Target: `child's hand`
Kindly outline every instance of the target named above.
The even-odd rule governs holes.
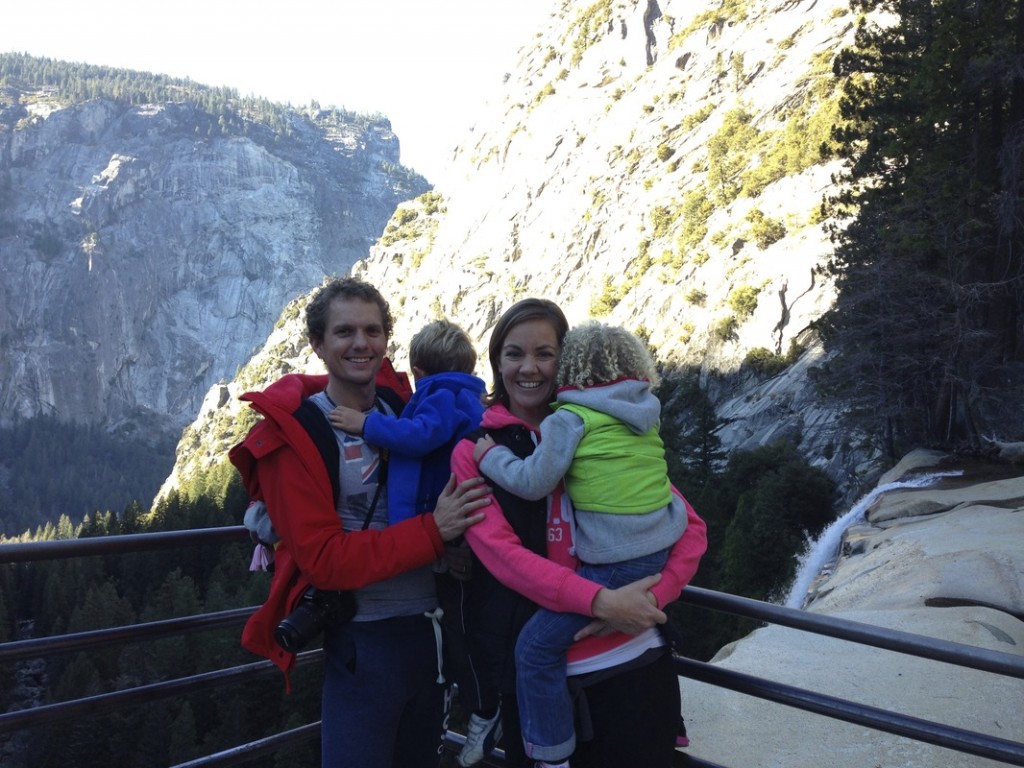
[[[328,418],[333,427],[340,429],[350,434],[362,436],[366,415],[357,410],[344,406],[338,405],[328,414]]]
[[[474,460],[478,463],[486,452],[491,448],[496,446],[496,443],[490,435],[485,435],[477,440],[474,449],[473,456]]]

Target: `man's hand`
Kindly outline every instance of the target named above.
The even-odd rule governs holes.
[[[338,405],[328,414],[328,418],[332,426],[352,435],[362,435],[366,417],[361,411],[344,406]]]
[[[476,511],[489,504],[490,489],[481,477],[470,478],[457,485],[455,475],[452,474],[437,502],[433,515],[443,541],[447,542],[455,539],[472,525],[484,519],[484,513]]]

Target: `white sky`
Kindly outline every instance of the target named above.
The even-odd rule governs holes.
[[[0,50],[165,74],[215,86],[231,86],[241,92],[303,107],[313,98],[322,105],[387,115],[401,141],[401,161],[435,182],[455,146],[466,137],[480,106],[514,66],[516,50],[533,40],[536,30],[558,6],[554,0],[297,0],[285,2],[263,0],[29,0],[9,4],[0,15]]]

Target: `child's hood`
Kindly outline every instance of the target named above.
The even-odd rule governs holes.
[[[556,397],[558,404],[571,404],[580,405],[612,416],[624,422],[635,433],[642,434],[660,426],[661,402],[651,393],[648,381],[636,379],[622,379],[606,384],[592,386],[581,390],[574,387],[566,387],[559,390]]]
[[[416,383],[416,391],[426,393],[441,389],[446,389],[455,392],[466,390],[481,398],[486,390],[485,382],[477,376],[460,372],[443,372],[420,378]]]

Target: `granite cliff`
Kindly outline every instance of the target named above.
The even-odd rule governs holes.
[[[194,417],[207,390],[215,381],[229,379],[268,335],[283,305],[330,274],[346,273],[357,259],[365,257],[398,203],[425,191],[427,181],[399,165],[399,143],[386,119],[317,108],[279,110],[285,124],[271,125],[243,112],[239,127],[226,127],[194,100],[135,105],[103,98],[70,102],[60,87],[29,89],[7,88],[0,96],[0,424],[42,413],[80,422],[178,430]]]
[[[830,59],[853,38],[854,18],[844,1],[732,4],[636,0],[624,3],[553,3],[550,18],[520,50],[518,64],[493,94],[431,193],[402,204],[354,273],[382,287],[397,315],[392,354],[404,367],[407,342],[423,323],[441,315],[461,323],[484,352],[489,331],[502,310],[526,295],[550,297],[561,305],[572,323],[593,315],[643,335],[666,367],[695,366],[724,424],[718,433],[726,450],[755,448],[783,437],[792,440],[849,493],[882,467],[876,442],[840,427],[838,407],[821,403],[811,379],[824,354],[811,326],[836,298],[832,283],[820,270],[832,249],[820,210],[840,161],[818,152],[835,119],[838,100]],[[221,461],[237,430],[208,430],[208,418],[227,424],[209,404],[233,401],[240,387],[220,385],[178,448],[177,477],[186,464],[200,467]],[[295,360],[269,364],[269,347],[243,376],[253,386],[267,383],[253,371],[276,375]],[[768,361],[772,372],[747,363],[751,359]],[[301,343],[302,326],[291,326]]]
[[[385,287],[401,310],[396,340],[400,348],[422,323],[439,314],[453,317],[484,345],[497,315],[522,296],[541,295],[557,300],[572,323],[593,315],[643,335],[665,366],[696,366],[725,426],[719,433],[727,449],[750,449],[786,436],[845,486],[870,471],[874,448],[839,429],[835,407],[822,407],[807,377],[823,355],[810,326],[835,300],[833,285],[819,269],[833,250],[822,220],[822,196],[832,190],[838,161],[818,152],[837,116],[838,94],[830,63],[837,50],[852,40],[854,17],[844,2],[640,2],[563,4],[520,52],[519,64],[487,106],[434,191],[443,199],[435,214],[404,205],[357,274]],[[775,361],[796,361],[766,376],[743,364],[753,353]]]

